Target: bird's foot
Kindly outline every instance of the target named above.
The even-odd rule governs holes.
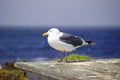
[[[63,63],[67,63],[66,59],[65,61],[64,59]]]
[[[57,62],[62,63],[67,63],[67,61],[65,60],[60,60]]]
[[[64,60],[61,59],[59,60],[58,61],[58,62],[62,62]]]

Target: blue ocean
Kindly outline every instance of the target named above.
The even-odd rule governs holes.
[[[3,63],[9,61],[18,61],[22,60],[31,61],[47,61],[52,60],[59,57],[59,51],[57,51],[50,47],[47,42],[47,37],[43,37],[42,34],[43,33],[47,31],[48,31],[49,28],[35,28],[33,27],[28,29],[26,28],[0,28],[0,63]],[[60,31],[72,34],[78,36],[79,36],[85,40],[91,40],[95,42],[97,44],[90,46],[85,46],[81,47],[74,51],[69,54],[75,53],[80,54],[85,54],[90,56],[96,59],[105,58],[120,58],[120,28],[100,29],[99,28],[93,29],[81,28],[77,27],[79,28],[60,28],[59,27]]]

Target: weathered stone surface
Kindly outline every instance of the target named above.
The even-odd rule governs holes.
[[[50,62],[52,61],[48,62],[19,62],[15,63],[15,66],[19,68],[21,68],[25,70],[26,70],[26,76],[32,80],[120,80],[120,59],[98,59],[100,60],[96,60],[81,62],[72,62],[66,63]]]

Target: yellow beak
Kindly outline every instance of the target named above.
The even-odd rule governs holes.
[[[43,36],[48,36],[48,32],[46,32],[41,35]]]

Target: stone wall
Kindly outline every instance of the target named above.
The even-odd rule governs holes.
[[[26,70],[26,76],[31,80],[120,80],[120,59],[98,59],[100,60],[95,60],[80,62],[72,62],[66,63],[50,62],[52,61],[48,62],[19,62],[15,63],[15,66],[19,68],[21,68],[25,70]]]

